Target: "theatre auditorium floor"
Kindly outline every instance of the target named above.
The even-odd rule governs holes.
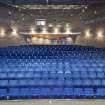
[[[87,100],[78,100],[74,99],[72,100],[68,99],[62,100],[56,99],[52,100],[54,99],[50,100],[46,99],[41,99],[37,100],[33,99],[35,100],[15,100],[11,101],[13,100],[5,101],[7,100],[3,101],[5,100],[1,101],[0,100],[0,105],[105,105],[105,100],[98,100],[100,99],[96,100],[91,100],[93,99]]]

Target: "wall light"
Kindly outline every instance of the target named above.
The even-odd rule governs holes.
[[[69,34],[70,34],[70,29],[71,28],[67,27],[65,32]]]
[[[65,33],[70,34],[71,30],[71,28],[70,24],[66,24],[65,31]]]
[[[59,32],[59,28],[57,27],[54,28],[54,33],[58,33]]]
[[[33,28],[32,27],[30,33],[33,34],[35,34],[35,29]]]
[[[85,38],[90,38],[91,36],[90,29],[87,29],[85,32]]]
[[[104,36],[103,34],[103,30],[99,30],[97,33],[97,38],[98,40],[102,40]]]
[[[67,43],[71,44],[72,42],[73,44],[73,41],[71,37],[67,37],[66,39]]]
[[[17,36],[18,35],[17,30],[16,28],[12,28],[12,33],[10,33],[14,36]]]
[[[0,37],[4,37],[5,35],[5,30],[3,29],[1,29],[0,33]]]
[[[44,27],[43,26],[42,33],[47,33],[47,29],[48,28]]]

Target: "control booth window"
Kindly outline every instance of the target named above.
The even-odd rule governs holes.
[[[35,22],[36,25],[41,26],[45,26],[46,24],[46,20],[44,19],[36,19]]]

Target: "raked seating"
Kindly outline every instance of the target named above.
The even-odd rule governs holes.
[[[34,98],[32,97],[39,98],[104,98],[105,96],[105,48],[99,48],[80,46],[72,46],[68,45],[56,46],[51,46],[43,45],[37,46],[27,45],[25,46],[12,46],[4,48],[0,48],[0,99],[9,99],[14,98],[12,99],[27,98]]]

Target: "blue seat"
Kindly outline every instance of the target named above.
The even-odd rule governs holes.
[[[89,86],[93,85],[92,82],[92,80],[90,79],[83,79],[83,81],[82,85],[85,86]]]
[[[104,72],[100,70],[101,71],[97,72],[97,77],[100,78],[104,78],[105,76]]]
[[[92,78],[96,78],[96,72],[94,71],[89,71],[89,77]]]
[[[85,71],[81,71],[81,78],[85,78],[89,77],[89,76],[88,72],[84,70]]]
[[[7,96],[7,90],[5,89],[0,89],[0,97],[4,97]]]
[[[42,74],[42,78],[46,78],[46,79],[50,77],[49,73],[47,72],[43,72]]]
[[[87,97],[100,96],[104,96],[104,92],[105,80],[105,73],[104,69],[105,63],[105,49],[96,48],[83,46],[74,46],[70,45],[58,46],[45,46],[47,45],[40,46],[42,45],[36,46],[29,45],[25,45],[23,46],[13,46],[5,48],[0,48],[0,83],[1,95],[2,97],[4,93],[4,96],[8,95],[13,96],[46,96],[50,97],[57,96],[63,96],[74,97],[72,96],[79,97],[83,97],[81,96]],[[3,88],[4,90],[1,89]]]
[[[58,86],[64,86],[64,80],[65,82],[64,78],[60,78],[56,80],[55,79],[56,83],[55,85]]]
[[[81,86],[83,83],[81,79],[75,79],[73,80],[74,84],[74,85],[79,86]]]
[[[39,88],[30,88],[29,92],[30,90],[30,95],[33,96],[41,96],[41,89]]]
[[[53,96],[62,96],[62,88],[52,88],[50,92],[50,95]]]
[[[41,73],[35,73],[32,75],[36,78],[41,78],[42,74],[41,76]]]
[[[24,78],[25,77],[24,74],[25,76],[24,72],[20,72],[16,73],[17,78]]]
[[[105,79],[103,79],[102,82],[102,86],[105,86]]]
[[[20,89],[18,88],[10,88],[9,94],[8,95],[13,97],[15,96],[19,97],[17,96],[20,96]]]
[[[41,96],[51,96],[51,94],[52,90],[49,88],[40,88],[40,92]]]
[[[95,95],[94,92],[93,88],[84,88],[85,97],[86,96],[91,97]]]
[[[105,88],[97,88],[96,92],[96,96],[101,97],[105,96]]]
[[[8,80],[0,80],[0,87],[4,86],[8,86],[9,85]]]
[[[9,86],[17,86],[18,84],[18,80],[9,80]]]
[[[74,94],[72,95],[77,96],[84,96],[84,92],[82,88],[74,88]]]
[[[26,86],[28,84],[28,80],[23,80],[25,79],[21,80],[18,80],[18,85],[21,86]]]
[[[80,78],[80,72],[75,71],[75,73],[73,70],[72,77],[76,78]]]
[[[49,86],[53,86],[57,85],[55,82],[56,79],[49,79],[48,81],[48,79],[44,82],[46,82],[45,85],[47,84]]]
[[[65,74],[63,74],[64,78],[71,78],[72,77],[72,73],[69,71],[65,71]]]
[[[29,90],[30,92],[29,88],[21,88],[19,92],[19,95],[22,96],[30,96],[30,94]]]
[[[8,72],[8,78],[16,78],[17,77],[16,73],[14,73],[10,72],[9,74]]]
[[[27,78],[32,78],[33,76],[33,72],[26,72],[28,73],[24,73],[24,77]]]
[[[67,86],[73,86],[73,80],[71,79],[67,79],[64,81],[64,85]]]
[[[32,79],[28,79],[27,81],[27,85],[30,86],[34,86],[38,85],[38,80]]]
[[[2,79],[3,78],[7,78],[7,73],[6,72],[4,73],[0,73],[0,78]]]
[[[94,79],[93,81],[93,85],[97,86],[101,86],[102,84],[100,79]]]
[[[64,88],[63,92],[64,96],[73,96],[73,88]]]

